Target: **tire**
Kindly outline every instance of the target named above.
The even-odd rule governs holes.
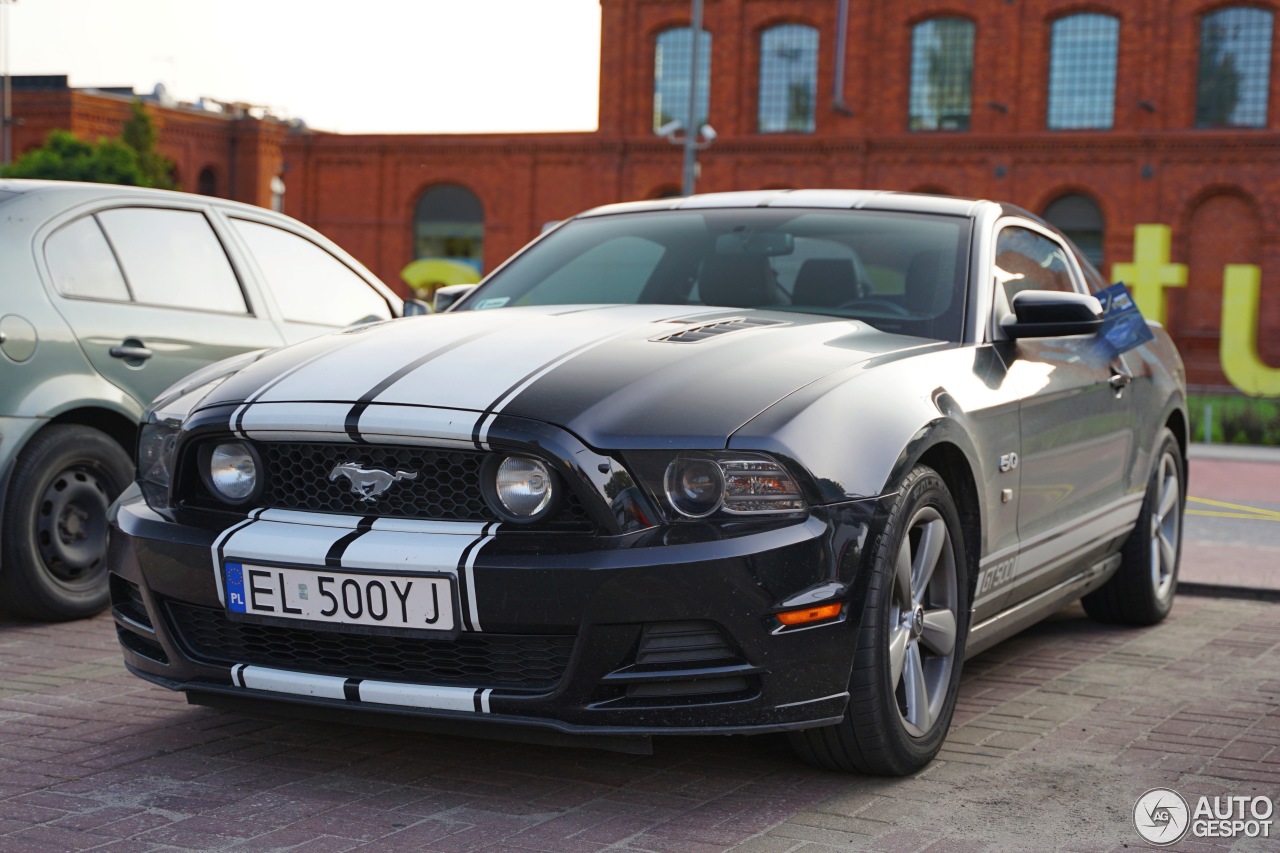
[[[888,776],[904,776],[925,767],[942,747],[954,710],[968,625],[971,593],[963,531],[953,499],[943,479],[931,468],[919,465],[903,479],[883,527],[872,546],[867,580],[860,604],[861,615],[849,684],[850,699],[843,720],[833,725],[791,733],[792,746],[802,759],[833,770]]]
[[[13,615],[42,620],[68,620],[89,616],[102,610],[108,602],[107,575],[108,507],[133,478],[133,465],[128,455],[114,440],[99,430],[79,425],[51,425],[35,435],[19,455],[6,497],[0,553],[0,606]]]
[[[1101,622],[1140,626],[1153,625],[1163,620],[1171,609],[1176,590],[1182,540],[1183,518],[1186,499],[1184,462],[1179,444],[1171,431],[1165,427],[1157,442],[1158,450],[1136,526],[1122,547],[1120,568],[1105,584],[1081,600],[1089,617]]]

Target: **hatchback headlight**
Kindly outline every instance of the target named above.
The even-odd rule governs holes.
[[[559,501],[561,485],[558,477],[544,461],[532,457],[516,455],[495,456],[488,460],[482,473],[482,490],[491,508],[502,520],[526,524],[543,519],[554,511]]]
[[[164,418],[151,414],[141,427],[137,455],[138,482],[147,503],[154,510],[165,510],[170,508],[169,496],[177,442],[182,420],[175,418]]]
[[[206,484],[215,497],[229,504],[238,506],[251,502],[259,493],[261,465],[256,452],[250,445],[241,441],[220,442],[206,450],[203,455],[202,473]]]

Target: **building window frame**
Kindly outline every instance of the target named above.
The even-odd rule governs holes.
[[[1051,22],[1046,127],[1051,130],[1106,130],[1114,127],[1120,36],[1122,23],[1119,15],[1088,11],[1061,16]]]
[[[757,132],[761,134],[784,133],[814,133],[816,129],[818,72],[821,39],[818,28],[806,23],[787,21],[769,26],[760,31],[758,41],[759,68],[757,98]]]
[[[1195,126],[1199,128],[1266,128],[1269,120],[1270,79],[1273,72],[1273,43],[1276,14],[1271,8],[1247,4],[1236,4],[1209,10],[1199,18],[1196,84]],[[1241,60],[1247,67],[1242,73],[1237,65]],[[1223,97],[1231,97],[1231,105],[1222,103]]]
[[[956,15],[939,15],[918,21],[911,26],[908,102],[908,130],[913,131],[966,131],[970,129],[973,111],[973,75],[977,25],[972,19]]]
[[[673,122],[685,123],[688,113],[689,82],[692,48],[692,27],[687,25],[665,27],[656,33],[653,40],[652,132],[657,134],[660,129]],[[699,115],[695,131],[707,122],[710,104],[710,98],[713,39],[710,31],[704,26],[700,32],[699,57],[699,72],[695,95]]]

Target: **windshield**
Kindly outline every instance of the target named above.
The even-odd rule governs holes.
[[[899,212],[761,208],[732,208],[617,214],[573,220],[541,240],[494,275],[458,306],[458,310],[483,310],[512,306],[578,304],[661,304],[723,306],[802,312],[858,319],[885,331],[958,341],[962,323],[970,228],[969,218]]]

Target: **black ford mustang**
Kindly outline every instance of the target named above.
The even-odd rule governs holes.
[[[497,733],[511,728],[640,741],[651,734],[789,732],[801,756],[834,768],[886,774],[910,773],[936,755],[952,717],[962,661],[1080,596],[1093,617],[1149,625],[1169,612],[1176,582],[1185,491],[1186,412],[1182,363],[1162,328],[1136,348],[1116,347],[1103,333],[1097,292],[1106,284],[1061,234],[1021,209],[990,202],[848,190],[713,195],[594,209],[551,230],[439,316],[383,322],[204,370],[156,401],[141,432],[139,482],[115,504],[111,592],[120,641],[132,672],[206,703],[258,702],[428,718]]]

